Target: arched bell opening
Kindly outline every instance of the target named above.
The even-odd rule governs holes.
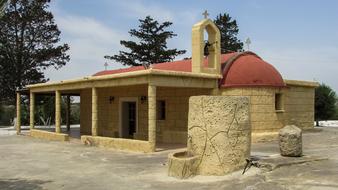
[[[220,34],[219,30],[215,24],[209,19],[205,19],[193,26],[192,33],[192,71],[196,73],[201,73],[220,74]]]

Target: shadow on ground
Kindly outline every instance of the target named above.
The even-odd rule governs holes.
[[[18,179],[0,179],[0,189],[13,190],[19,190],[17,189],[24,190],[40,190],[45,189],[41,186],[44,184],[49,183],[52,181],[36,180]]]

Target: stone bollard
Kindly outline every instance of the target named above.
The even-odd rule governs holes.
[[[295,157],[303,156],[302,155],[302,130],[294,125],[287,125],[279,131],[279,143],[280,151],[282,156]]]

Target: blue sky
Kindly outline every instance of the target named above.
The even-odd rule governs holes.
[[[55,16],[56,21],[62,33],[62,42],[69,43],[71,60],[64,68],[57,70],[49,69],[45,74],[52,80],[61,80],[89,75],[104,69],[105,60],[103,56],[108,54],[112,55],[122,49],[119,43],[122,39],[126,40],[131,39],[127,32],[132,28],[137,28],[139,19],[149,15],[160,21],[170,21],[174,23],[171,28],[178,36],[168,42],[170,48],[186,49],[187,53],[180,58],[190,56],[191,52],[191,26],[203,18],[202,13],[206,9],[210,14],[210,18],[215,18],[217,14],[227,12],[237,21],[240,29],[239,37],[243,42],[248,36],[251,40],[250,49],[277,68],[286,79],[313,80],[326,83],[338,91],[338,80],[336,80],[338,73],[338,1],[332,0],[321,1],[307,0],[286,0],[282,1],[272,0],[228,0],[218,1],[196,0],[186,1],[172,0],[168,1],[142,0],[123,0],[119,1],[105,0],[56,0],[51,2],[51,9]],[[122,64],[109,62],[109,69],[121,68]]]

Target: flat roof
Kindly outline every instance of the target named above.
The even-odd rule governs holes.
[[[113,74],[109,75],[97,76],[89,76],[77,79],[64,80],[55,82],[37,83],[39,84],[27,85],[28,89],[58,86],[73,84],[85,82],[100,81],[115,79],[130,78],[142,76],[156,75],[160,76],[175,77],[196,78],[211,79],[217,80],[221,78],[223,76],[215,74],[199,73],[184,72],[176,71],[171,71],[161,70],[149,68],[150,69],[121,73]]]

